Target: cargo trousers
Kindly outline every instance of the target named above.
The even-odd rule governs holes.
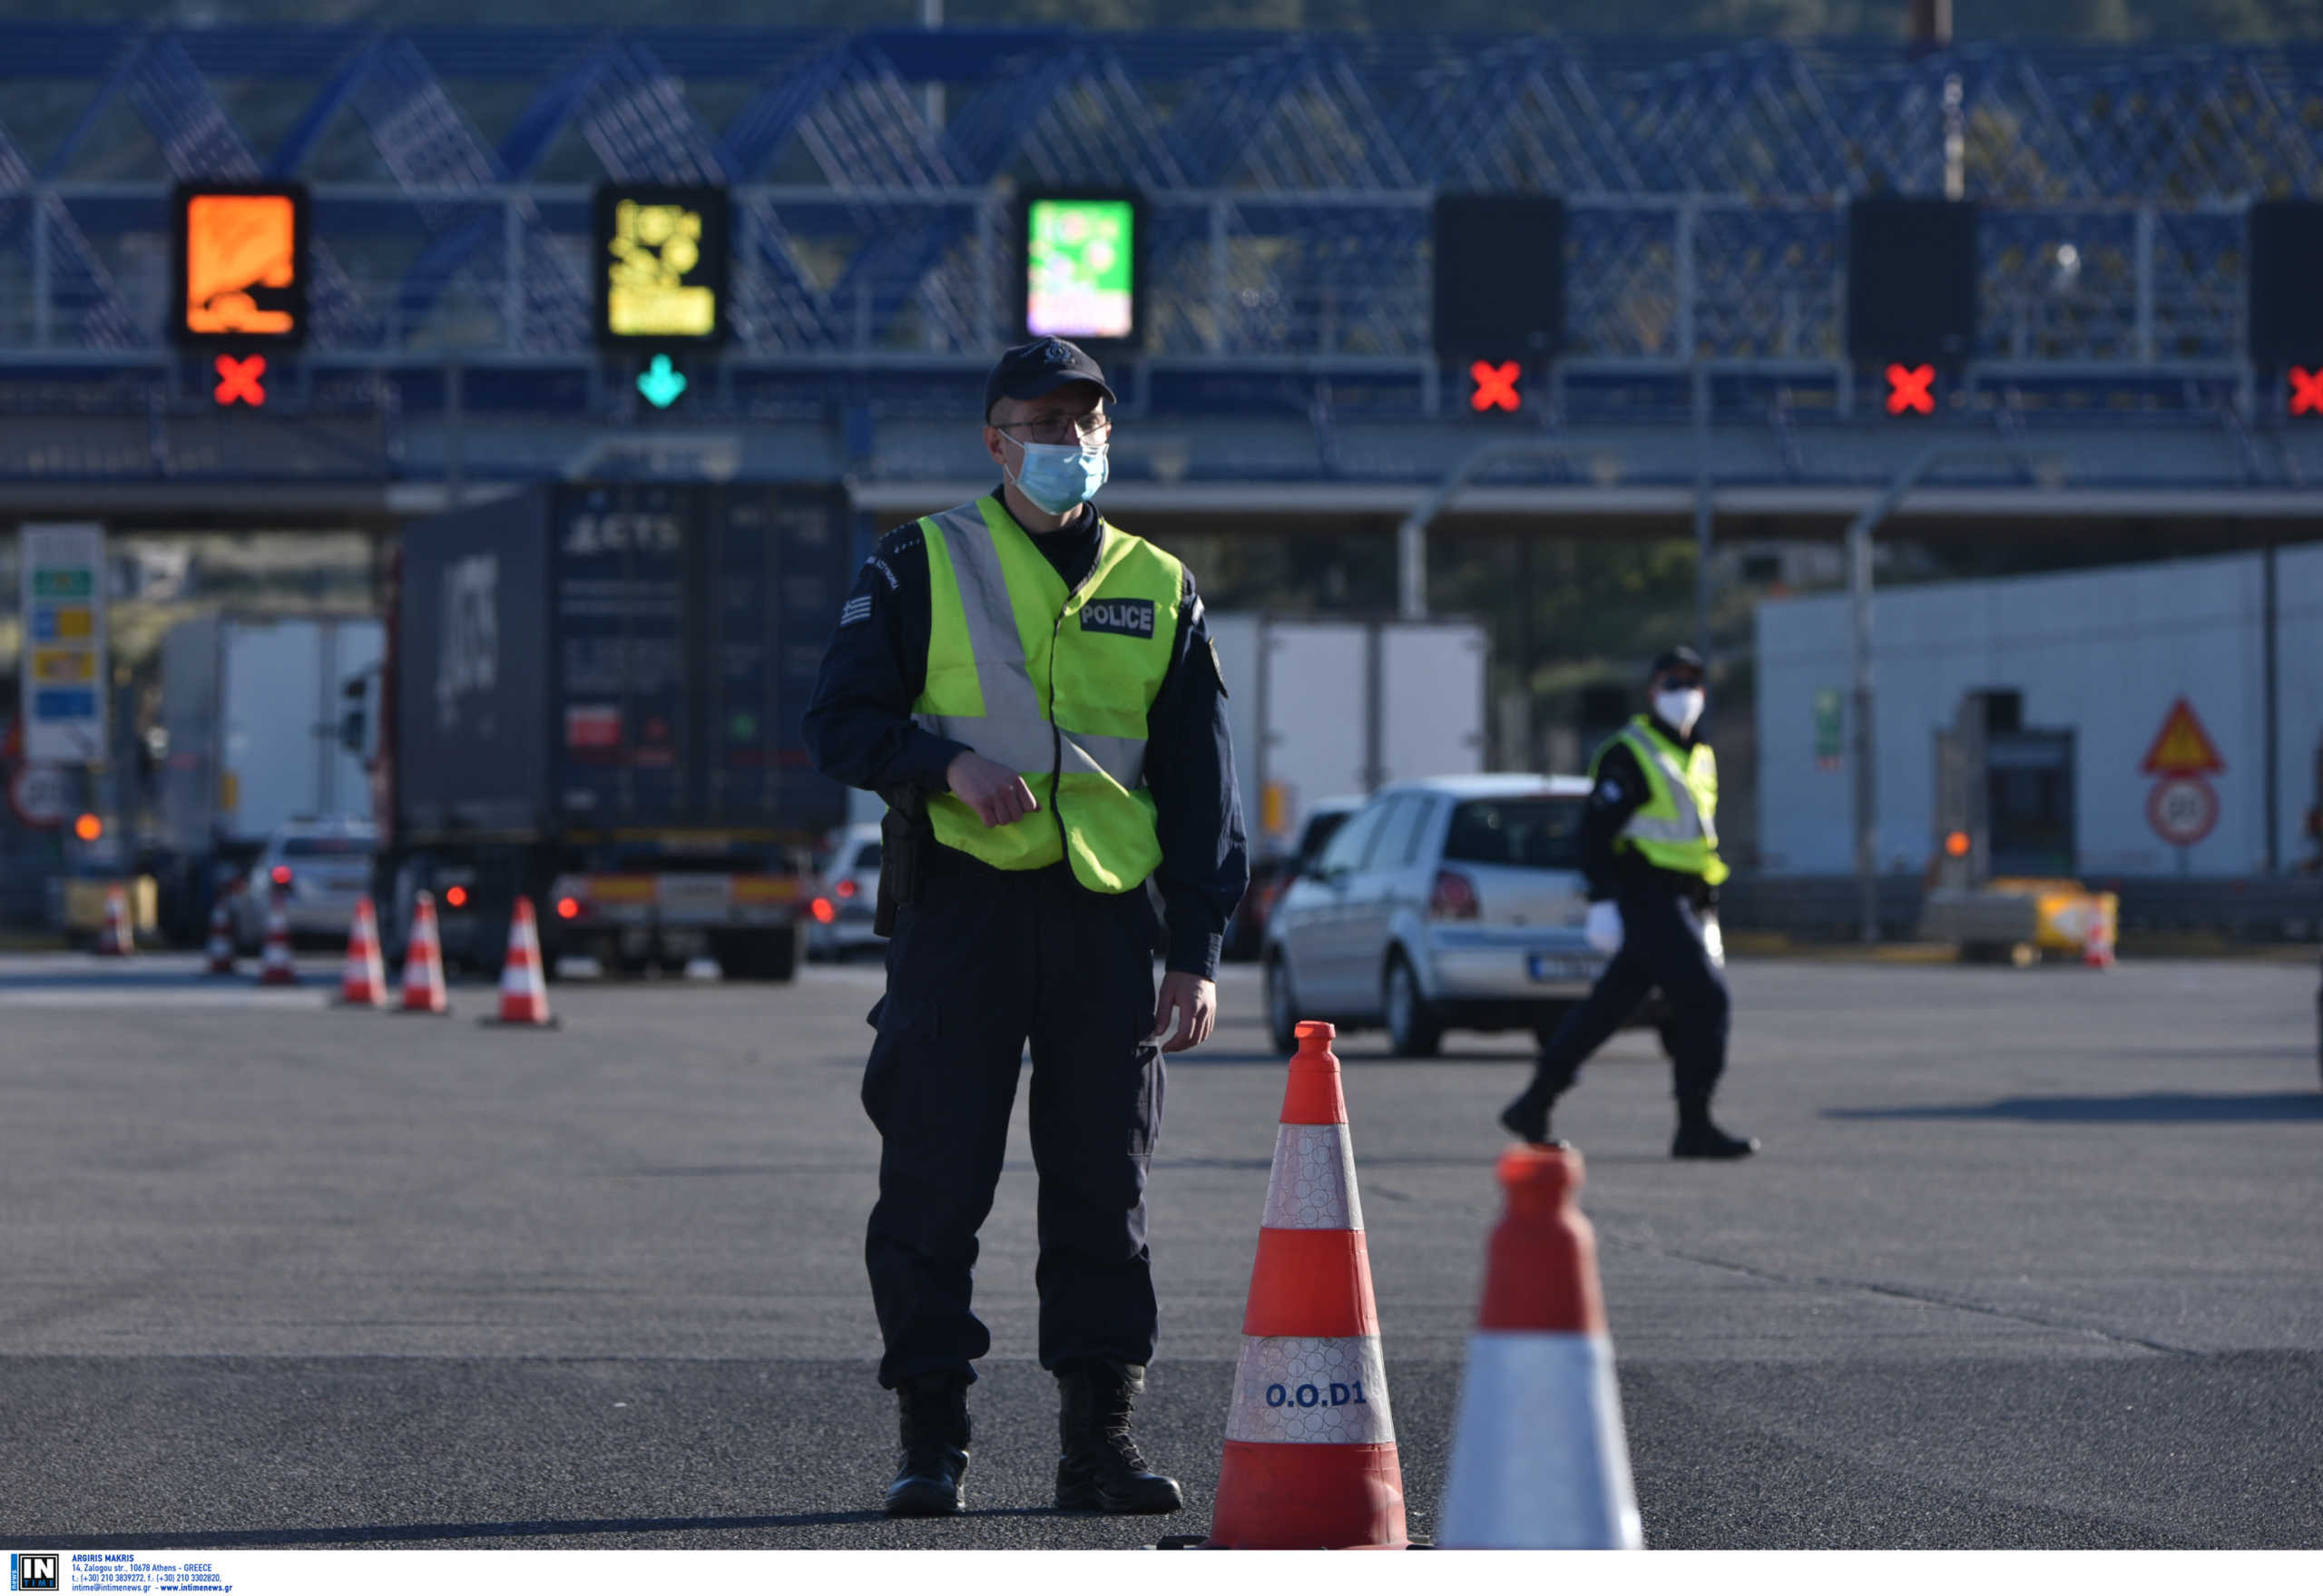
[[[928,1372],[973,1376],[992,1338],[970,1306],[980,1228],[991,1209],[1005,1158],[1009,1121],[1028,1043],[1031,1060],[1029,1128],[1037,1180],[1039,1357],[1044,1368],[1085,1356],[1146,1365],[1156,1345],[1157,1312],[1146,1234],[1145,1184],[1162,1116],[1164,1071],[1152,1032],[1157,916],[1145,891],[1103,895],[1081,886],[1063,864],[1030,871],[998,871],[950,848],[931,847],[915,903],[900,906],[887,952],[887,992],[870,1017],[877,1028],[861,1101],[882,1139],[878,1197],[868,1223],[865,1256],[885,1347],[878,1377],[886,1387]]]
[[[1658,987],[1669,1009],[1661,1033],[1673,1067],[1675,1094],[1681,1102],[1706,1103],[1724,1071],[1730,1020],[1730,997],[1723,973],[1709,954],[1701,914],[1687,895],[1644,885],[1619,892],[1624,940],[1588,996],[1567,1015],[1544,1045],[1534,1084],[1535,1093],[1553,1098],[1571,1086],[1582,1066],[1630,1017],[1651,993]]]

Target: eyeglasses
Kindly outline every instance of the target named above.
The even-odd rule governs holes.
[[[996,429],[1005,433],[1024,432],[1033,442],[1052,445],[1096,441],[1109,436],[1112,424],[1110,417],[1102,414],[1077,417],[1043,417],[1030,421],[1008,424],[995,424]]]
[[[1700,689],[1703,684],[1700,677],[1690,675],[1681,676],[1666,675],[1656,678],[1652,685],[1656,691],[1681,691]]]

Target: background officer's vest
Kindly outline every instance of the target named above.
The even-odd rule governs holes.
[[[1643,774],[1648,795],[1617,837],[1615,847],[1632,848],[1656,867],[1701,878],[1713,886],[1724,881],[1730,873],[1717,854],[1714,820],[1718,787],[1715,756],[1707,743],[1697,742],[1691,750],[1682,750],[1661,735],[1648,719],[1641,715],[1600,750],[1590,769],[1593,781],[1605,749],[1619,742],[1631,748]]]
[[[1154,802],[1143,780],[1148,713],[1167,673],[1176,636],[1183,581],[1182,563],[1141,539],[1101,522],[1100,548],[1090,574],[1073,591],[995,499],[988,496],[922,521],[931,582],[931,618],[926,686],[914,706],[916,723],[1018,772],[1040,803],[1042,810],[1002,827],[987,828],[966,803],[948,793],[929,799],[928,812],[936,839],[1001,869],[1033,869],[1067,858],[1078,881],[1095,890],[1116,894],[1141,886],[1161,860]]]

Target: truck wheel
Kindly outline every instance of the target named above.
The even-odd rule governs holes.
[[[1413,1058],[1432,1057],[1440,1052],[1444,1029],[1426,1004],[1416,975],[1407,959],[1399,952],[1390,956],[1383,976],[1382,1004],[1392,1052],[1399,1056]]]
[[[795,927],[733,935],[715,940],[711,952],[730,977],[751,981],[789,982],[795,979],[804,936],[803,927]]]
[[[780,932],[766,935],[760,938],[762,979],[776,982],[787,983],[794,980],[801,959],[806,929],[802,922]]]

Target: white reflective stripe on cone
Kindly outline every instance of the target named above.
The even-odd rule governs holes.
[[[1379,1337],[1246,1337],[1237,1370],[1235,1388],[1225,1433],[1228,1440],[1243,1442],[1368,1444],[1391,1443],[1395,1439]]]
[[[1279,1129],[1261,1224],[1263,1228],[1281,1229],[1363,1229],[1363,1222],[1350,1142],[1342,1125],[1281,1124]]]
[[[1644,1542],[1632,1481],[1610,1341],[1606,1337],[1550,1332],[1478,1331],[1472,1337],[1438,1528],[1438,1546],[1467,1548],[1641,1549]]]

